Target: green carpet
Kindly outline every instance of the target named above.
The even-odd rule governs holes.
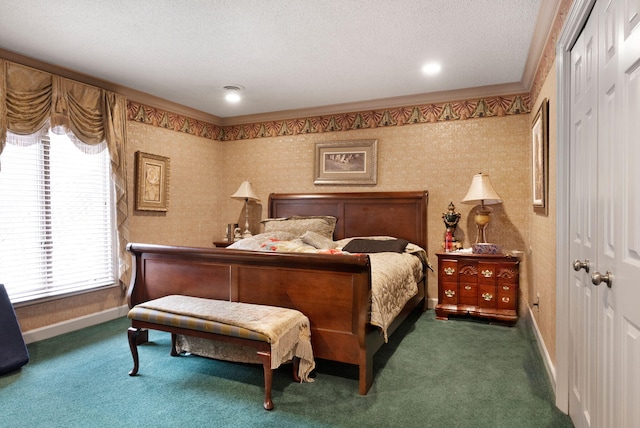
[[[512,328],[462,320],[436,321],[432,310],[411,317],[376,355],[374,384],[367,396],[358,395],[357,369],[353,366],[318,360],[314,383],[297,384],[291,381],[291,366],[287,365],[274,372],[273,397],[275,408],[271,413],[262,409],[263,379],[262,366],[231,363],[191,356],[169,357],[170,337],[167,333],[150,331],[150,344],[140,346],[140,371],[137,377],[128,376],[132,361],[126,337],[128,320],[120,319],[29,345],[31,360],[20,372],[0,377],[0,427],[290,427],[519,427],[572,427],[570,419],[554,407],[552,391],[534,341],[524,320]]]

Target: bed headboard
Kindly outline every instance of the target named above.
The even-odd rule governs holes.
[[[272,194],[269,195],[269,218],[287,217],[294,215],[330,215],[338,218],[333,239],[338,240],[346,237],[384,235],[406,239],[427,250],[427,213],[428,191],[412,191],[410,192],[377,192],[343,193]]]

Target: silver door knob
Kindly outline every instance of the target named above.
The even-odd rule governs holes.
[[[612,282],[613,278],[611,270],[606,272],[608,273],[604,274],[604,275],[597,271],[595,271],[592,276],[592,283],[597,286],[601,284],[602,282],[606,283],[609,288],[613,287],[612,286]]]
[[[585,259],[585,260],[586,261],[582,262],[580,260],[576,259],[573,263],[573,269],[576,271],[580,271],[578,270],[583,269],[588,273],[589,271],[589,259]]]

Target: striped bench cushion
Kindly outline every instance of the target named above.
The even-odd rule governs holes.
[[[263,334],[244,328],[232,325],[186,315],[172,313],[158,310],[136,306],[129,311],[128,316],[129,319],[157,324],[183,328],[222,335],[265,342],[270,343],[269,337]]]

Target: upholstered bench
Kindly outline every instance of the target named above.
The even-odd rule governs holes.
[[[129,375],[135,376],[139,368],[139,362],[137,345],[143,341],[145,329],[161,330],[171,333],[172,342],[171,355],[176,357],[176,335],[197,337],[232,345],[240,345],[239,349],[251,349],[255,351],[263,366],[265,386],[264,408],[270,411],[273,407],[271,392],[273,370],[285,362],[294,360],[294,380],[299,381],[311,381],[308,376],[315,366],[311,345],[309,321],[305,315],[296,310],[277,307],[209,299],[178,295],[171,295],[138,304],[129,311],[128,316],[133,324],[128,330],[128,338],[134,365]]]

